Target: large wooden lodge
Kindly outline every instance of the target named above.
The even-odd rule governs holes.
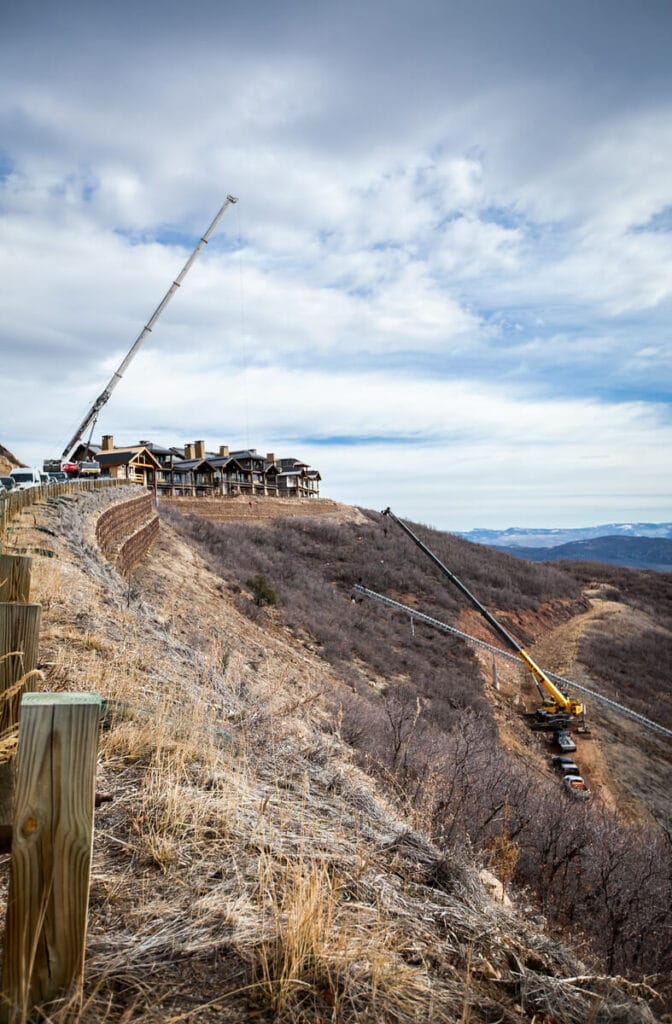
[[[298,458],[276,458],[275,453],[259,454],[256,449],[230,451],[228,446],[222,444],[217,453],[207,451],[203,440],[181,446],[166,448],[148,441],[141,441],[134,446],[115,447],[112,435],[103,435],[101,447],[88,446],[88,456],[99,461],[102,477],[130,479],[168,496],[269,496],[295,498],[319,498],[320,473]]]

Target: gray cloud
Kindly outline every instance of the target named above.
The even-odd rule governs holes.
[[[348,498],[382,456],[374,444],[356,444],[357,436],[417,436],[445,446],[458,466],[475,454],[464,437],[479,433],[478,466],[488,463],[495,525],[515,509],[516,485],[502,496],[511,451],[533,481],[555,445],[559,489],[575,490],[577,516],[594,507],[598,520],[617,519],[613,495],[624,505],[634,483],[661,507],[663,446],[658,444],[658,497],[641,475],[642,453],[629,439],[665,437],[672,296],[671,86],[672,18],[667,3],[452,2],[343,4],[323,10],[306,3],[255,3],[240,9],[218,3],[21,5],[11,0],[0,14],[0,179],[3,401],[0,410],[0,440],[32,459],[60,446],[130,345],[227,191],[241,194],[103,416],[115,434],[173,422],[176,440],[201,416],[204,429],[232,428],[228,403],[214,400],[246,374],[265,374],[263,405],[249,393],[249,424],[267,436],[304,439],[348,435],[352,446],[321,444],[314,449]],[[571,475],[580,448],[546,430],[539,459],[534,426],[577,415],[572,401],[587,402],[602,425],[603,444],[582,415],[585,454],[604,467],[597,479],[609,513],[581,499],[576,484],[589,487],[589,475]],[[456,382],[473,396],[465,435],[443,422],[441,404],[454,402]],[[25,380],[38,381],[44,398],[39,415],[25,423]],[[650,411],[645,434],[622,412],[634,399]],[[560,505],[550,484],[536,513],[548,525]],[[439,509],[448,480],[430,501]],[[521,489],[519,523],[529,505]],[[412,454],[422,466],[425,441]],[[470,483],[463,474],[465,516]],[[206,416],[202,395],[213,396]]]

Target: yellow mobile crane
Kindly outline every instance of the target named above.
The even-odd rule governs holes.
[[[430,559],[434,564],[482,615],[497,634],[525,665],[532,675],[542,698],[542,704],[537,713],[543,718],[551,718],[556,715],[577,717],[581,715],[584,709],[582,703],[567,696],[555,685],[515,639],[476,598],[458,577],[453,574],[404,522],[395,515],[389,507],[381,513],[393,520]]]

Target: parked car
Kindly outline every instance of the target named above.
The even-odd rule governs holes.
[[[566,775],[563,780],[564,785],[568,792],[573,798],[585,800],[590,798],[590,792],[584,780],[579,774],[574,775]]]
[[[60,471],[56,472],[51,472],[48,474],[50,482],[67,482],[68,478],[67,473]]]
[[[552,758],[552,764],[555,770],[564,775],[579,775],[579,770],[573,759],[567,756],[561,755],[557,755]]]
[[[13,478],[18,489],[25,489],[40,485],[42,481],[40,471],[34,468],[27,468],[23,467],[10,470],[10,476]]]
[[[570,753],[576,750],[576,745],[569,732],[565,730],[557,730],[554,734],[554,741],[564,753]]]
[[[12,476],[0,476],[0,483],[6,491],[11,491],[16,488],[16,484]]]

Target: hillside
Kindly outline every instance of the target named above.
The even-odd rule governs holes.
[[[23,465],[9,450],[0,444],[0,475],[7,475],[12,469]]]
[[[361,580],[366,586],[418,607],[485,640],[493,639],[478,615],[389,521],[365,512],[363,521],[334,525],[316,520],[218,526],[196,517],[176,523],[183,535],[193,539],[232,595],[258,621],[279,622],[325,657],[353,694],[338,705],[342,733],[359,752],[361,764],[405,794],[411,806],[430,818],[432,833],[449,842],[465,838],[486,855],[501,839],[501,815],[506,807],[507,838],[515,837],[517,863],[513,880],[536,889],[546,912],[559,921],[572,922],[588,932],[614,968],[633,969],[632,948],[613,933],[613,895],[600,881],[610,854],[608,837],[618,838],[623,874],[615,885],[639,888],[626,917],[633,932],[650,929],[650,903],[668,905],[672,879],[664,829],[672,825],[669,789],[672,773],[670,742],[590,707],[591,738],[583,741],[577,759],[596,796],[588,816],[558,797],[558,783],[550,771],[548,738],[529,733],[519,714],[539,701],[527,675],[514,668],[499,671],[500,694],[492,694],[492,656],[477,657],[463,643],[416,624],[413,630],[404,615],[352,598],[351,583]],[[533,565],[425,528],[417,528],[423,538],[546,667],[603,692],[672,728],[672,698],[657,656],[672,650],[672,587],[668,576],[608,569],[591,564],[589,578],[579,564],[570,571]],[[278,601],[271,611],[249,601],[260,574]],[[548,875],[548,835],[564,835],[554,850],[559,864]],[[667,865],[648,889],[651,850]],[[657,951],[669,971],[670,949]],[[581,907],[590,899],[591,913],[588,923]],[[467,773],[469,788],[454,784]],[[607,678],[617,662],[618,676]]]
[[[84,1008],[77,1013],[53,1010],[50,1021],[149,1021],[404,1022],[647,1022],[655,1019],[635,981],[665,969],[666,920],[649,927],[670,906],[664,886],[665,848],[652,826],[617,823],[603,807],[576,807],[560,797],[538,738],[519,756],[529,737],[513,712],[515,680],[504,679],[496,699],[474,654],[442,636],[409,636],[408,623],[350,601],[351,569],[411,599],[426,575],[373,516],[346,509],[332,521],[296,520],[264,524],[212,526],[214,540],[189,538],[203,523],[163,521],[160,539],[143,566],[124,582],[102,557],[94,539],[95,518],[115,494],[83,495],[30,509],[12,523],[11,545],[44,548],[46,527],[55,558],[35,557],[33,595],[43,606],[41,665],[46,689],[97,690],[110,702],[100,745],[98,789],[113,797],[97,811]],[[593,607],[581,579],[500,556],[483,587],[514,629],[550,635]],[[614,928],[604,931],[612,946],[592,953],[585,939],[579,851],[594,857],[598,842],[610,849],[618,834],[618,855],[609,882],[614,900],[628,897],[628,933],[645,945],[646,972],[638,971]],[[478,877],[478,864],[487,864],[515,887],[515,875],[545,864],[547,898],[515,893],[512,908],[489,896]],[[278,607],[256,603],[246,575],[273,568]],[[602,923],[604,908],[592,877],[590,916]],[[456,550],[469,570],[479,553],[466,543]],[[645,879],[633,839],[653,858]],[[528,828],[536,818],[544,825],[546,842]],[[441,614],[463,613],[447,596]],[[419,777],[420,755],[433,767]],[[400,583],[395,558],[407,568]]]
[[[574,541],[551,547],[498,546],[498,549],[527,560],[553,562],[571,560],[592,561],[632,568],[671,572],[672,568],[672,540],[659,538],[611,536],[602,536],[592,539]]]

